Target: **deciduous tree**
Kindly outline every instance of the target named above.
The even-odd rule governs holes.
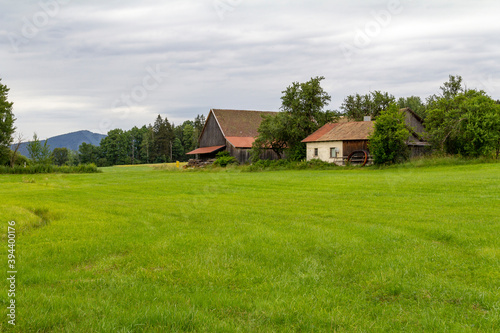
[[[395,102],[395,97],[386,92],[374,91],[364,95],[350,95],[345,98],[340,108],[343,112],[345,116],[347,116],[349,120],[358,121],[362,121],[365,116],[369,116],[374,120],[378,117],[380,113],[388,108],[390,104]]]
[[[445,94],[441,97],[432,102],[432,107],[427,111],[428,115],[426,121],[426,128],[429,133],[429,138],[435,149],[448,154],[459,154],[472,157],[483,156],[488,156],[494,152],[497,154],[500,149],[500,105],[496,104],[494,100],[483,91],[454,89],[454,91],[462,91],[453,96],[452,93]]]
[[[272,125],[281,125],[285,122],[287,126],[286,135],[287,141],[288,158],[294,160],[299,160],[305,158],[306,154],[305,145],[301,141],[327,122],[334,121],[338,116],[335,112],[323,110],[329,104],[331,97],[321,86],[321,81],[325,79],[322,76],[313,78],[304,83],[295,82],[284,90],[281,97],[282,103],[281,110],[288,116],[281,119]]]
[[[50,147],[47,143],[47,140],[43,140],[43,145],[38,138],[37,134],[34,132],[33,140],[28,143],[27,148],[29,154],[29,158],[31,159],[34,164],[40,164],[47,165],[52,163],[52,156],[51,152]]]
[[[1,84],[1,78],[0,81],[0,165],[4,165],[10,162],[10,145],[13,139],[12,136],[15,130],[14,123],[15,119],[12,111],[13,103],[8,101],[8,96],[9,88],[5,85]]]
[[[409,151],[406,142],[409,137],[409,132],[406,127],[405,122],[405,117],[404,113],[400,112],[399,107],[395,104],[391,104],[386,110],[381,112],[375,123],[374,133],[369,138],[369,147],[375,164],[386,164],[395,163],[406,160],[409,156]]]
[[[55,148],[52,153],[52,159],[55,165],[61,166],[66,164],[69,160],[69,150],[66,148]]]
[[[280,159],[282,158],[284,153],[287,148],[289,140],[289,131],[290,115],[282,112],[274,116],[268,115],[264,116],[258,130],[260,133],[252,145],[251,155],[254,162],[258,160],[260,155],[264,149],[272,149]]]

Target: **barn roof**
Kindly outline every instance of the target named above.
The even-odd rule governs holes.
[[[211,113],[215,118],[225,138],[236,148],[251,148],[253,143],[258,135],[258,129],[263,119],[262,116],[275,116],[278,112],[264,111],[244,110],[222,109],[212,109]]]
[[[306,138],[301,142],[313,142],[336,141],[361,140],[367,140],[369,136],[373,133],[374,125],[374,121],[362,121],[360,122],[330,123],[326,124]]]
[[[278,112],[264,111],[242,110],[220,109],[211,109],[225,137],[258,137],[258,129],[262,120],[262,115],[271,115],[275,116]]]

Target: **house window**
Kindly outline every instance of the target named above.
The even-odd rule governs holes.
[[[318,154],[318,148],[314,148],[314,156],[316,156],[317,158]]]
[[[330,147],[330,158],[336,158],[338,153],[337,149],[336,147],[332,147],[331,149]]]

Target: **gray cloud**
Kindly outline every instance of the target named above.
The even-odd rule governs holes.
[[[325,75],[324,87],[333,96],[330,108],[337,109],[346,95],[374,90],[387,91],[397,96],[417,95],[423,98],[437,91],[450,74],[462,75],[468,86],[484,89],[498,99],[500,71],[498,60],[500,23],[495,16],[500,6],[496,1],[413,1],[409,0],[365,1],[266,1],[262,0],[166,1],[94,1],[44,0],[39,3],[2,1],[0,17],[0,76],[11,89],[10,98],[14,103],[18,130],[30,137],[35,130],[42,138],[85,128],[103,133],[115,127],[126,129],[152,122],[159,113],[178,124],[201,113],[206,114],[210,107],[279,110],[281,92],[294,81],[305,81],[316,75]],[[53,6],[43,10],[40,3]],[[156,70],[158,78],[150,78]]]

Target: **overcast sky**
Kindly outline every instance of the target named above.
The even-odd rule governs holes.
[[[42,138],[84,129],[104,134],[114,128],[128,129],[153,123],[159,113],[177,125],[200,114],[207,115],[210,108],[225,108],[279,111],[281,92],[294,81],[304,82],[315,76],[324,76],[323,87],[333,97],[328,109],[337,110],[347,95],[377,90],[386,91],[398,97],[415,95],[424,98],[439,91],[439,87],[451,75],[461,75],[468,87],[482,89],[495,99],[500,99],[500,4],[499,0],[467,1],[416,0],[352,1],[318,0],[313,1],[251,0],[145,0],[141,1],[67,0],[16,1],[0,0],[0,78],[10,89],[9,100],[14,102],[17,130],[30,139],[35,131]]]

